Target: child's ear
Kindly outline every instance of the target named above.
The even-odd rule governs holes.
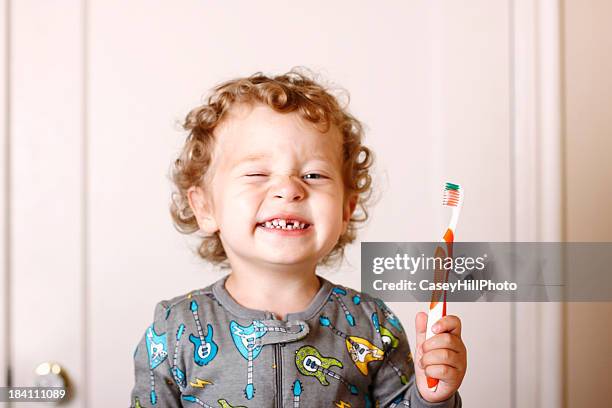
[[[208,196],[202,188],[198,186],[193,186],[188,189],[187,194],[189,204],[197,220],[197,222],[201,230],[210,235],[219,230],[214,214],[212,203],[210,201]]]
[[[343,217],[342,234],[346,233],[351,217],[356,207],[358,199],[358,195],[352,195],[345,201],[343,211]]]

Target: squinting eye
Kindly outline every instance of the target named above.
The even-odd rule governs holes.
[[[321,179],[326,177],[322,175],[317,173],[310,173],[306,175],[303,177],[312,176],[319,176],[315,178],[310,178],[313,179]]]
[[[264,174],[249,174],[246,176],[251,177],[263,177],[266,175]]]

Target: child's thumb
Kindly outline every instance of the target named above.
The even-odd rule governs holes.
[[[425,340],[426,336],[427,325],[427,321],[428,317],[426,313],[422,312],[418,312],[415,318],[416,344],[417,350]]]

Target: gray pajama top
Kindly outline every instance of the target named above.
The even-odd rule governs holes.
[[[167,407],[276,408],[323,407],[348,408],[371,407],[462,407],[458,392],[444,402],[430,403],[422,398],[416,386],[412,356],[405,331],[398,319],[382,300],[334,283],[318,275],[321,287],[305,311],[287,314],[284,321],[277,319],[272,312],[249,309],[236,302],[225,288],[226,275],[205,288],[158,303],[155,308],[153,323],[146,329],[134,353],[135,383],[131,393],[131,407]]]

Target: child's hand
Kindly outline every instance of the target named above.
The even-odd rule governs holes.
[[[461,338],[461,321],[457,316],[449,315],[442,317],[432,329],[436,335],[425,341],[427,324],[427,313],[419,312],[415,318],[416,332],[416,356],[414,362],[417,388],[423,398],[430,402],[439,402],[448,399],[457,391],[465,375],[467,364],[467,353],[466,348]],[[426,376],[439,379],[437,389],[434,393],[428,389]]]

